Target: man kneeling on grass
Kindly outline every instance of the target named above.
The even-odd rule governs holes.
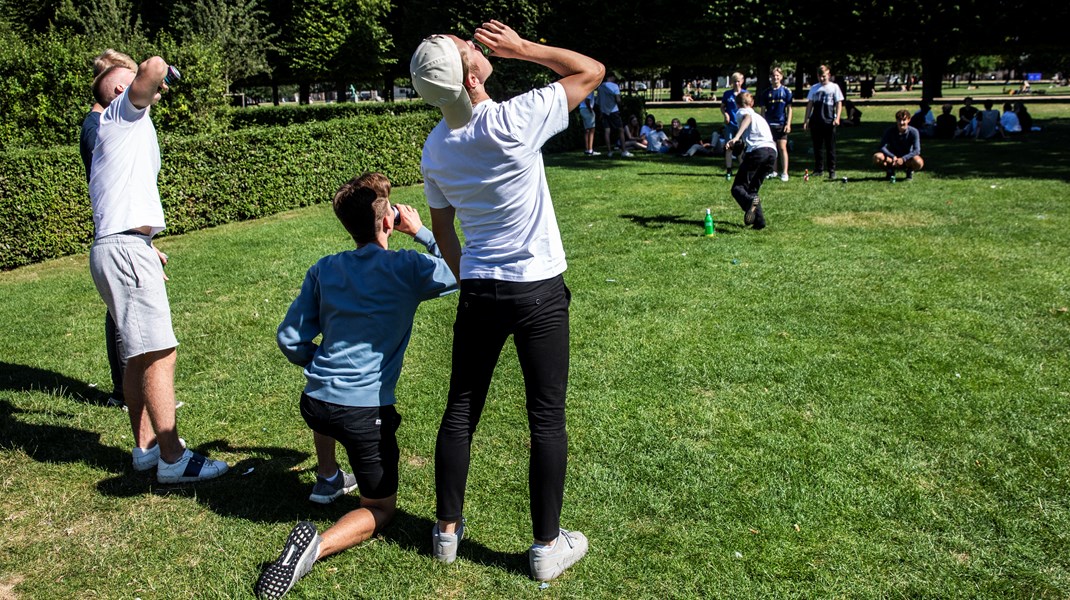
[[[917,129],[909,125],[911,116],[908,110],[901,110],[896,113],[896,125],[888,128],[882,138],[880,151],[873,155],[873,163],[879,167],[886,169],[888,179],[893,179],[897,167],[905,170],[906,180],[912,180],[914,171],[923,169],[924,162],[920,154],[920,135]]]
[[[300,522],[293,528],[278,559],[264,570],[254,588],[260,598],[280,598],[322,558],[357,545],[379,531],[394,517],[398,482],[399,448],[395,437],[401,419],[396,410],[394,393],[411,333],[415,312],[420,302],[456,292],[457,281],[441,255],[431,232],[423,226],[416,210],[403,204],[391,209],[389,180],[379,173],[368,173],[343,185],[332,200],[335,213],[355,242],[358,248],[322,258],[308,270],[299,294],[290,307],[278,331],[278,346],[291,362],[304,368],[307,384],[300,399],[301,414],[314,433],[339,441],[347,452],[357,480],[361,507],[348,513],[320,536],[312,522]],[[430,255],[409,250],[389,251],[388,238],[395,229],[411,236],[427,248]],[[319,346],[313,341],[322,334]]]

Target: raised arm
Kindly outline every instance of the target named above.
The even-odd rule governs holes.
[[[128,96],[133,105],[139,109],[152,105],[159,101],[161,92],[166,91],[167,87],[164,83],[164,78],[167,73],[168,65],[160,56],[153,56],[140,64],[135,78],[131,84]]]
[[[575,109],[585,97],[601,83],[605,73],[605,68],[600,62],[571,50],[540,44],[522,39],[513,29],[498,21],[492,20],[475,30],[475,40],[487,47],[496,57],[524,60],[545,66],[561,76],[559,82],[565,89],[569,109]],[[445,246],[445,241],[435,232],[441,246]]]

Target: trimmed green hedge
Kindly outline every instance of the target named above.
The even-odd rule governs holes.
[[[232,109],[229,116],[231,130],[257,126],[287,126],[295,124],[374,115],[393,115],[408,114],[414,112],[438,114],[437,109],[422,101],[410,102],[372,102],[274,106],[270,105]]]
[[[234,221],[256,218],[330,199],[337,187],[353,176],[365,171],[382,171],[398,186],[420,183],[419,166],[422,144],[440,118],[438,111],[415,102],[406,113],[386,117],[387,113],[278,127],[250,126],[223,134],[179,137],[160,132],[162,163],[158,184],[167,220],[166,234],[177,234]],[[0,154],[0,269],[8,269],[85,250],[92,241],[93,229],[87,185],[76,145],[42,150],[13,150]],[[583,127],[575,110],[568,130],[552,138],[543,149],[547,152],[571,151],[582,147]],[[308,107],[281,109],[294,114],[328,114]],[[382,103],[383,108],[402,106]]]
[[[383,171],[395,185],[413,185],[421,180],[419,165],[423,142],[440,117],[435,112],[421,111],[394,117],[364,117],[298,125],[282,128],[251,128],[220,135],[177,138],[161,137],[162,164],[159,186],[167,220],[167,234],[177,234],[238,220],[256,218],[330,199],[337,187],[353,176],[369,170]],[[92,221],[87,186],[77,147],[72,146],[42,151],[11,151],[0,155],[0,266],[6,269],[86,250],[92,239]]]

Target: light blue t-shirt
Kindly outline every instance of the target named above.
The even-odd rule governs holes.
[[[457,290],[457,282],[438,250],[434,237],[427,228],[421,228],[414,239],[425,246],[430,255],[410,250],[391,251],[374,244],[324,257],[308,270],[299,294],[289,308],[277,332],[277,345],[290,362],[303,367],[307,382],[304,392],[310,397],[328,403],[347,406],[370,407],[394,404],[396,386],[401,372],[404,354],[410,339],[416,309],[422,301],[446,295]],[[322,334],[319,345],[313,341]]]

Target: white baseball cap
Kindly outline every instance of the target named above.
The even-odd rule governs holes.
[[[451,38],[439,34],[424,39],[414,53],[410,63],[410,69],[413,86],[419,95],[428,103],[441,109],[447,125],[452,129],[464,127],[471,119],[473,112],[470,97],[463,85],[463,66],[461,56],[456,44]]]

